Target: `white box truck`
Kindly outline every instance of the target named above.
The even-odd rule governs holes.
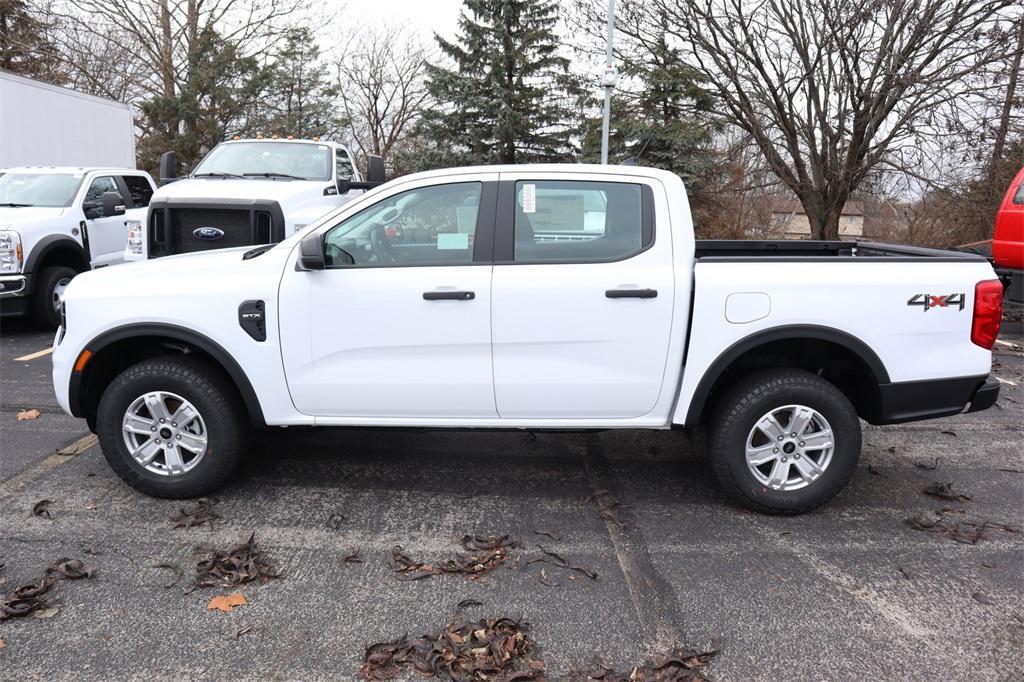
[[[66,166],[136,168],[134,116],[131,105],[43,83],[0,71],[0,168],[34,166]]]

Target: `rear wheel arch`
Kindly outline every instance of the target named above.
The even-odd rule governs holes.
[[[704,374],[691,399],[685,421],[685,427],[694,427],[706,421],[706,417],[716,400],[731,387],[752,371],[785,368],[803,369],[817,373],[837,386],[855,406],[860,416],[870,422],[875,419],[881,406],[878,387],[890,381],[885,365],[874,351],[864,342],[849,334],[833,328],[815,325],[787,325],[754,333],[734,343],[719,355]]]
[[[83,351],[87,350],[93,353],[82,372],[72,372],[69,389],[70,408],[73,415],[85,418],[94,429],[99,400],[105,388],[124,369],[143,360],[163,355],[183,354],[204,359],[210,365],[223,372],[237,390],[251,423],[258,425],[266,425],[259,400],[247,376],[234,358],[216,342],[195,331],[169,324],[151,323],[124,326],[107,331],[86,344]]]

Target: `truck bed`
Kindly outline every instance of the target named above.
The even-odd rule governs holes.
[[[877,262],[891,262],[918,261],[925,259],[930,262],[958,262],[986,260],[978,254],[914,246],[863,241],[859,242],[806,240],[696,240],[695,259],[719,262],[762,262],[766,260],[782,262],[806,262],[846,260]]]

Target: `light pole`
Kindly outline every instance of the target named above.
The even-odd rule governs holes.
[[[609,0],[607,28],[606,63],[601,82],[604,89],[604,100],[602,130],[601,163],[608,164],[611,93],[617,81],[617,75],[613,60],[614,13],[615,5],[615,0]]]

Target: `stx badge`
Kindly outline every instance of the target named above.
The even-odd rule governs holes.
[[[907,306],[921,306],[925,313],[932,308],[946,308],[956,306],[962,311],[965,306],[965,293],[955,293],[947,295],[916,294],[907,301]]]

